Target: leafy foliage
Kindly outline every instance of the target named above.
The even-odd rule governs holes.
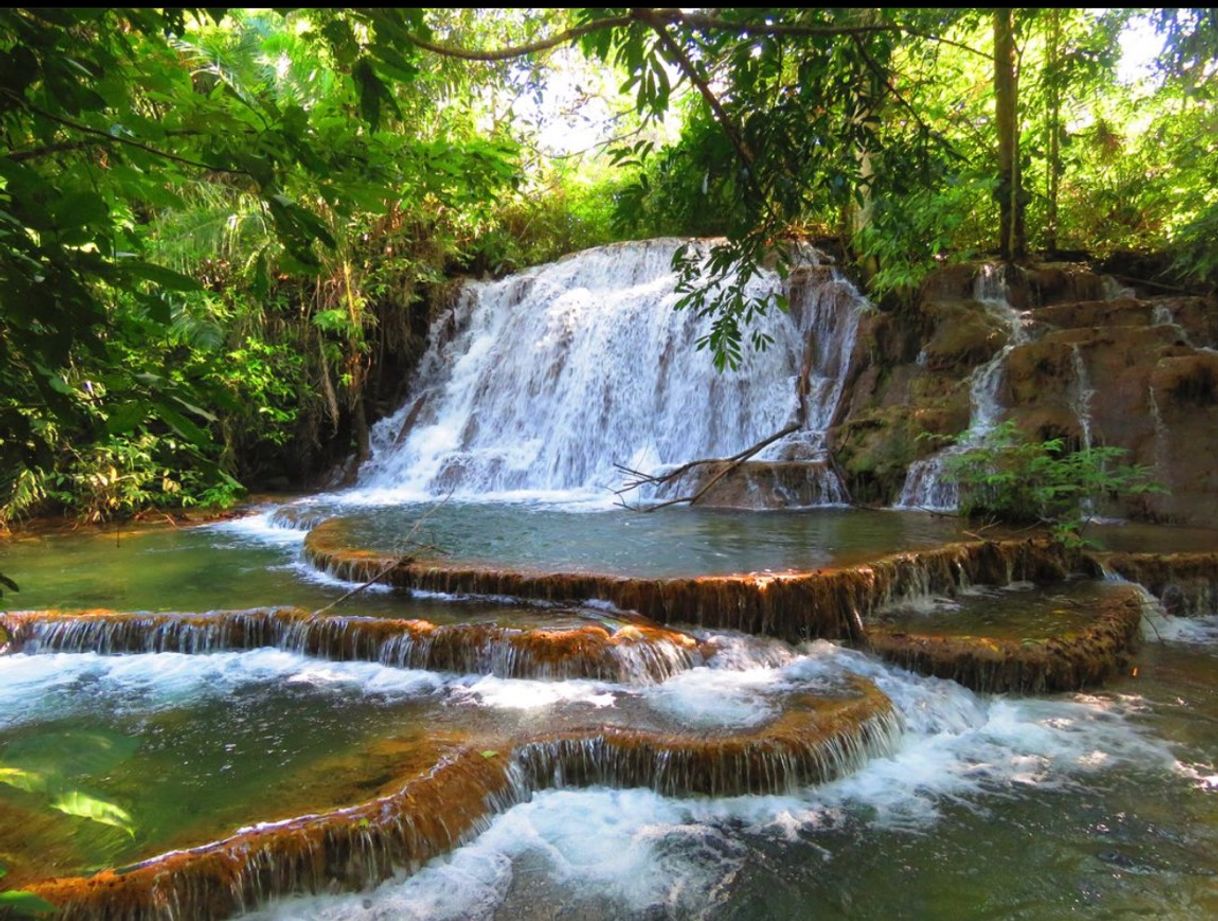
[[[1068,452],[1060,437],[1036,443],[1027,439],[1013,422],[1006,422],[993,429],[980,444],[947,457],[947,474],[958,483],[961,514],[970,517],[989,517],[1003,521],[1047,524],[1059,539],[1072,544],[1080,543],[1086,526],[1108,500],[1164,491],[1163,487],[1153,481],[1148,468],[1121,463],[1127,451],[1111,447],[1092,447]]]
[[[19,890],[4,889],[0,891],[0,916],[22,918],[41,917],[55,911],[55,906],[32,893]],[[0,880],[7,874],[6,868],[0,864]]]
[[[980,10],[767,8],[685,11],[672,9],[187,11],[110,8],[0,11],[0,380],[0,524],[55,505],[91,519],[236,498],[241,484],[286,486],[367,447],[369,420],[397,400],[434,304],[455,272],[500,273],[626,235],[717,235],[723,240],[678,254],[681,306],[711,320],[711,332],[698,343],[722,369],[739,365],[744,349],[768,345],[753,321],[785,306],[780,298],[757,299],[747,283],[766,265],[785,271],[800,241],[831,238],[874,295],[904,296],[937,264],[993,249],[997,223],[991,17]],[[1217,282],[1216,18],[1207,10],[1108,11],[1016,11],[1024,185],[1032,242],[1051,249],[1167,249],[1180,277]],[[574,85],[572,112],[589,103],[588,72],[622,92],[611,119],[616,133],[583,155],[547,156],[540,113],[564,82]],[[1123,84],[1114,50],[1123,29],[1157,29],[1165,47],[1154,76]]]
[[[473,75],[421,54],[406,35],[428,31],[418,10],[198,13],[110,9],[1,12],[0,120],[8,147],[0,162],[0,523],[55,504],[94,520],[145,508],[233,500],[242,480],[295,476],[325,462],[324,443],[337,442],[342,454],[367,426],[366,394],[374,354],[409,351],[426,293],[457,265],[506,267],[600,237],[553,220],[554,205],[520,189],[522,146],[507,131],[483,131],[482,82],[505,78],[503,68]],[[479,22],[473,15],[453,13],[450,24]],[[551,217],[528,225],[548,207]]]

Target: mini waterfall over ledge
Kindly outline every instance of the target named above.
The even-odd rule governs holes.
[[[694,343],[709,330],[709,321],[677,309],[672,256],[684,240],[664,239],[595,248],[495,282],[468,282],[452,309],[436,320],[408,402],[372,430],[372,455],[360,472],[356,489],[406,500],[438,495],[561,494],[604,490],[620,481],[614,462],[648,470],[693,459],[733,455],[798,419],[804,428],[768,448],[759,460],[806,461],[826,482],[813,492],[827,501],[843,501],[846,494],[824,460],[824,432],[836,419],[853,363],[859,319],[869,305],[846,280],[807,251],[785,282],[774,272],[765,271],[748,286],[752,294],[786,293],[790,312],[773,309],[756,326],[773,339],[765,352],[747,348],[739,371],[720,373]]]
[[[1017,345],[1027,340],[1023,316],[1010,305],[1002,267],[988,264],[982,266],[974,282],[974,298],[998,318],[1008,331],[1007,343],[986,362],[976,368],[969,379],[971,416],[968,430],[960,436],[958,443],[924,459],[916,461],[910,465],[901,494],[896,504],[896,508],[955,511],[960,503],[957,484],[947,476],[947,459],[981,444],[987,435],[996,428],[1003,410],[998,394],[1007,358]]]

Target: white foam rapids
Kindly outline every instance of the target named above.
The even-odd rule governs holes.
[[[747,348],[739,371],[719,373],[695,344],[710,328],[691,311],[678,311],[672,260],[681,240],[663,239],[595,248],[495,282],[468,282],[451,310],[436,320],[407,403],[373,428],[371,457],[363,468],[349,501],[393,502],[448,494],[474,498],[568,498],[600,494],[620,481],[615,461],[643,470],[699,458],[731,455],[800,418],[805,428],[771,448],[768,456],[816,459],[824,453],[823,434],[837,414],[865,301],[834,270],[811,263],[787,282],[767,270],[749,283],[749,293],[761,298],[786,290],[791,311],[770,310],[756,327],[774,340],[765,352]]]
[[[717,903],[751,856],[750,837],[815,841],[818,834],[848,821],[919,832],[933,826],[945,805],[984,801],[987,795],[1006,797],[1019,789],[1066,790],[1107,769],[1130,765],[1171,774],[1177,764],[1167,747],[1145,736],[1129,717],[1146,705],[1138,698],[1116,695],[1076,695],[1052,700],[991,698],[973,693],[952,682],[920,677],[822,641],[804,647],[781,666],[761,655],[750,665],[738,654],[723,706],[726,715],[738,719],[747,700],[762,689],[835,683],[851,672],[871,679],[892,699],[904,728],[899,747],[840,780],[787,795],[673,799],[645,789],[545,790],[494,819],[488,830],[447,857],[431,861],[413,876],[395,878],[364,894],[285,899],[255,915],[261,921],[383,921],[387,919],[490,919],[500,916],[509,894],[522,885],[577,902],[584,910],[634,917],[695,917]],[[687,695],[692,715],[711,704],[692,672],[673,682],[673,690]]]

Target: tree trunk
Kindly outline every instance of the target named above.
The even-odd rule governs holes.
[[[1058,248],[1058,199],[1061,171],[1060,143],[1061,131],[1061,78],[1060,69],[1061,9],[1053,8],[1050,12],[1046,59],[1047,115],[1046,119],[1047,141],[1046,188],[1047,206],[1045,236],[1045,248],[1050,253],[1056,253]]]
[[[994,12],[994,83],[996,103],[998,186],[997,194],[1000,206],[1000,253],[1005,260],[1021,258],[1026,254],[1026,237],[1024,225],[1024,200],[1021,189],[1019,147],[1017,54],[1014,38],[1014,14],[1012,9],[999,9]]]

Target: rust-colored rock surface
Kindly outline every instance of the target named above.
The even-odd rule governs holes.
[[[0,627],[10,635],[8,651],[90,651],[103,653],[176,652],[193,653],[272,646],[333,660],[360,660],[380,662],[398,667],[497,675],[501,677],[558,679],[587,678],[625,682],[660,681],[703,661],[696,640],[687,634],[647,624],[628,624],[612,630],[595,623],[549,629],[525,629],[489,624],[437,625],[424,620],[320,615],[296,608],[264,608],[241,611],[223,611],[206,614],[128,613],[100,610],[76,612],[41,611],[0,614]]]
[[[220,919],[257,905],[272,896],[365,887],[448,851],[485,827],[491,817],[544,787],[601,784],[651,787],[670,795],[776,793],[834,779],[861,766],[869,757],[890,751],[900,728],[889,699],[869,681],[855,677],[840,695],[793,695],[780,717],[763,726],[731,734],[687,735],[597,727],[512,740],[484,739],[444,756],[436,765],[401,781],[395,791],[349,808],[252,827],[218,841],[152,858],[132,867],[36,883],[30,889],[57,906],[60,919]]]
[[[1078,690],[1101,683],[1125,665],[1138,643],[1142,613],[1141,594],[1133,586],[1114,592],[1097,608],[1092,624],[1038,641],[961,635],[957,636],[929,635],[877,626],[868,630],[868,649],[887,660],[921,674],[954,680],[977,691],[996,693],[1011,692],[1027,694]]]
[[[1063,578],[1079,566],[1092,567],[1082,557],[1046,540],[1000,541],[950,544],[934,549],[893,554],[867,564],[804,572],[647,579],[589,573],[552,573],[412,563],[393,566],[394,558],[345,545],[347,537],[341,518],[314,527],[305,541],[305,554],[312,564],[339,578],[359,583],[388,568],[384,581],[399,588],[565,602],[602,600],[665,624],[683,624],[769,635],[794,642],[812,638],[861,638],[863,618],[878,607],[908,597],[952,593],[966,584],[1006,584],[1015,580],[1050,581]]]

